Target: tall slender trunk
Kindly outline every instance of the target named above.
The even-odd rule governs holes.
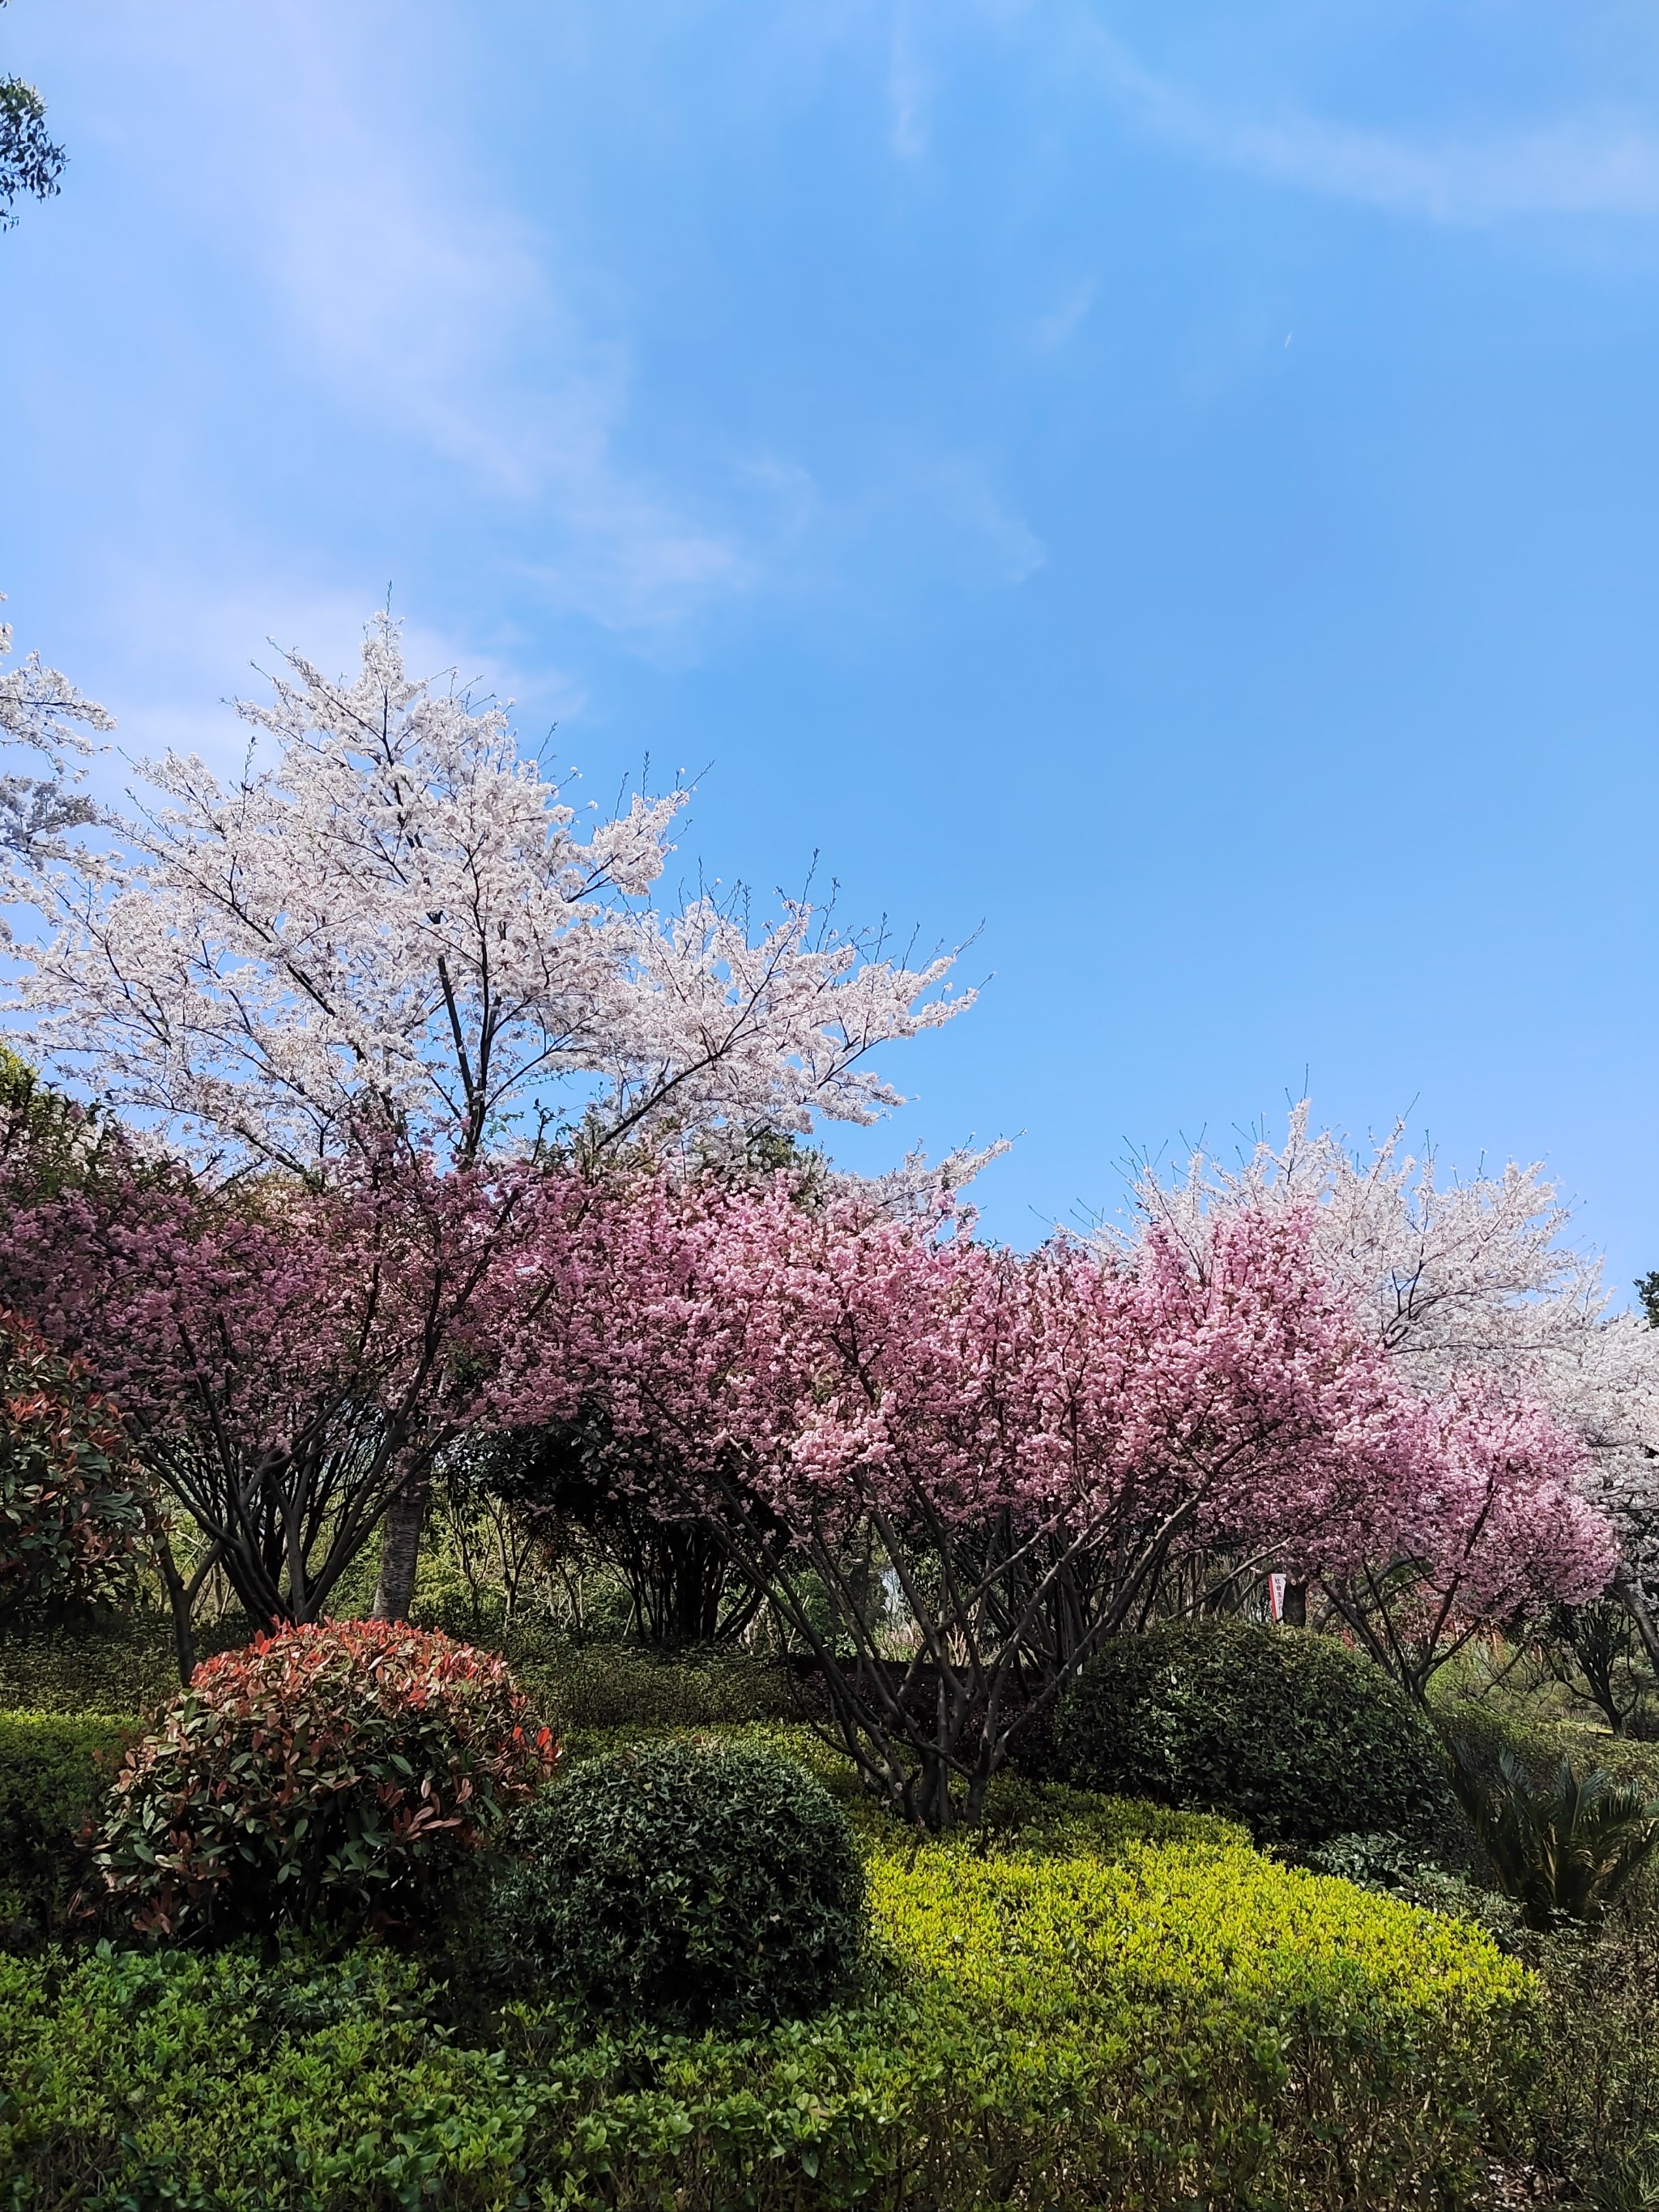
[[[153,1518],[148,1531],[155,1562],[168,1601],[172,1620],[175,1657],[181,1686],[188,1687],[195,1671],[196,1656],[191,1618],[196,1589],[186,1585],[179,1574],[164,1526],[158,1518]]]
[[[1659,1628],[1634,1577],[1622,1573],[1611,1584],[1611,1593],[1626,1608],[1635,1626],[1649,1660],[1656,1673],[1659,1675]]]
[[[384,1521],[381,1566],[373,1607],[374,1618],[398,1622],[407,1620],[412,1602],[422,1532],[429,1486],[428,1479],[424,1476],[402,1487],[392,1498]]]

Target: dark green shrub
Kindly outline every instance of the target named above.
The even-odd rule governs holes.
[[[793,1680],[784,1669],[741,1653],[703,1650],[670,1658],[635,1644],[574,1644],[516,1626],[503,1640],[502,1648],[518,1679],[542,1711],[562,1732],[620,1728],[715,1728],[786,1717],[797,1705]]]
[[[672,1741],[591,1760],[516,1815],[509,1840],[518,1862],[499,1889],[499,1932],[516,1952],[534,1959],[548,1976],[548,1994],[592,2007],[609,2017],[686,2028],[805,2015],[820,2008],[854,1973],[863,1936],[865,1880],[845,1817],[820,1783],[801,1766],[764,1751]]]
[[[83,1833],[101,1802],[118,1754],[137,1725],[108,1716],[64,1717],[33,1713],[0,1712],[0,1939],[11,1948],[27,1947],[59,1929],[87,1871]]]
[[[155,1728],[130,1750],[111,1786],[92,1859],[103,1902],[139,1932],[191,1938],[317,1924],[416,1923],[437,1916],[466,1856],[493,1833],[503,1812],[542,1785],[558,1753],[548,1731],[533,1722],[501,1659],[402,1624],[367,1620],[299,1626],[205,1662]]]
[[[1456,1826],[1445,1758],[1433,1729],[1376,1665],[1333,1638],[1309,1632],[1224,1620],[1169,1624],[1107,1644],[1061,1704],[1055,1723],[1055,1753],[1061,1774],[1076,1786],[1240,1817],[1261,1839],[1313,1844],[1345,1832],[1387,1831],[1415,1839],[1433,1840]]]

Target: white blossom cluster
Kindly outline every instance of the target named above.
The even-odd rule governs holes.
[[[100,821],[100,809],[81,787],[94,746],[76,724],[101,733],[115,726],[104,708],[82,696],[59,671],[45,665],[33,651],[15,668],[0,669],[0,745],[22,747],[33,755],[46,773],[0,772],[0,898],[9,902],[20,896],[20,878],[69,857],[68,833]],[[12,626],[0,622],[0,661],[10,657]],[[0,916],[0,942],[9,939],[9,927]]]
[[[1164,1224],[1197,1252],[1200,1222],[1215,1209],[1313,1207],[1324,1262],[1372,1316],[1379,1341],[1435,1388],[1474,1370],[1520,1395],[1541,1399],[1586,1443],[1595,1489],[1620,1527],[1630,1564],[1645,1586],[1659,1592],[1659,1334],[1635,1313],[1612,1311],[1599,1261],[1565,1240],[1571,1212],[1541,1166],[1508,1164],[1500,1174],[1440,1182],[1432,1154],[1413,1157],[1399,1126],[1367,1155],[1357,1155],[1332,1131],[1311,1132],[1307,1101],[1292,1111],[1285,1143],[1277,1149],[1264,1139],[1234,1167],[1197,1153],[1180,1176],[1165,1182],[1148,1169],[1137,1183],[1137,1212]]]
[[[619,817],[585,827],[535,763],[520,757],[503,709],[405,673],[397,624],[382,616],[368,627],[358,675],[335,682],[294,653],[270,703],[240,708],[256,736],[244,778],[227,787],[197,757],[170,755],[143,768],[160,799],[120,823],[115,849],[101,860],[63,854],[40,873],[34,896],[46,926],[17,994],[32,1047],[51,1066],[77,1070],[112,1101],[152,1118],[187,1149],[308,1170],[368,1121],[407,1127],[471,1155],[552,1121],[609,1142],[726,1123],[800,1134],[819,1116],[873,1121],[898,1097],[864,1062],[870,1048],[940,1024],[972,1001],[944,990],[949,957],[909,967],[884,957],[881,940],[837,936],[799,902],[755,934],[740,905],[701,896],[668,914],[649,903],[684,794],[635,798]],[[259,741],[274,741],[273,764],[256,767]]]

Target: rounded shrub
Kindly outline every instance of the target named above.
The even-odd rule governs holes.
[[[548,1976],[549,1990],[617,2020],[685,2030],[806,2015],[822,2007],[854,1973],[863,1937],[864,1874],[844,1816],[822,1784],[804,1768],[763,1749],[677,1742],[629,1750],[585,1764],[516,1816],[511,1833],[517,1862],[498,1891],[499,1936]]]
[[[1429,1841],[1457,1826],[1446,1760],[1432,1727],[1374,1662],[1325,1635],[1231,1620],[1164,1624],[1144,1634],[1119,1637],[1104,1646],[1061,1703],[1054,1723],[1055,1760],[1062,1778],[1078,1786],[1242,1818],[1260,1840],[1313,1844],[1346,1832],[1383,1831]]]
[[[551,1771],[558,1747],[531,1717],[502,1662],[437,1633],[368,1620],[297,1627],[206,1661],[153,1730],[130,1748],[112,1784],[93,1863],[108,1906],[137,1929],[184,1938],[268,1930],[281,1925],[419,1924],[461,1863]]]

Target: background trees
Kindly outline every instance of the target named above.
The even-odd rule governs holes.
[[[1570,1213],[1541,1168],[1510,1163],[1499,1175],[1441,1181],[1433,1156],[1413,1158],[1398,1127],[1368,1154],[1354,1152],[1334,1132],[1312,1130],[1306,1103],[1295,1109],[1282,1146],[1262,1140],[1235,1167],[1198,1155],[1178,1176],[1142,1176],[1138,1213],[1191,1248],[1201,1243],[1211,1218],[1228,1212],[1273,1216],[1310,1207],[1319,1265],[1358,1302],[1378,1346],[1425,1390],[1444,1396],[1476,1390],[1489,1406],[1541,1407],[1583,1447],[1587,1481],[1619,1534],[1622,1558],[1613,1584],[1655,1663],[1659,1660],[1653,1608],[1659,1585],[1659,1340],[1635,1314],[1612,1312],[1598,1262],[1569,1241]],[[1388,1607],[1399,1607],[1421,1573],[1405,1558],[1376,1560],[1364,1582]],[[1480,1548],[1495,1557],[1496,1530],[1475,1511],[1469,1525]],[[1433,1620],[1439,1601],[1425,1595],[1417,1630]],[[1342,1601],[1356,1619],[1356,1584]]]

